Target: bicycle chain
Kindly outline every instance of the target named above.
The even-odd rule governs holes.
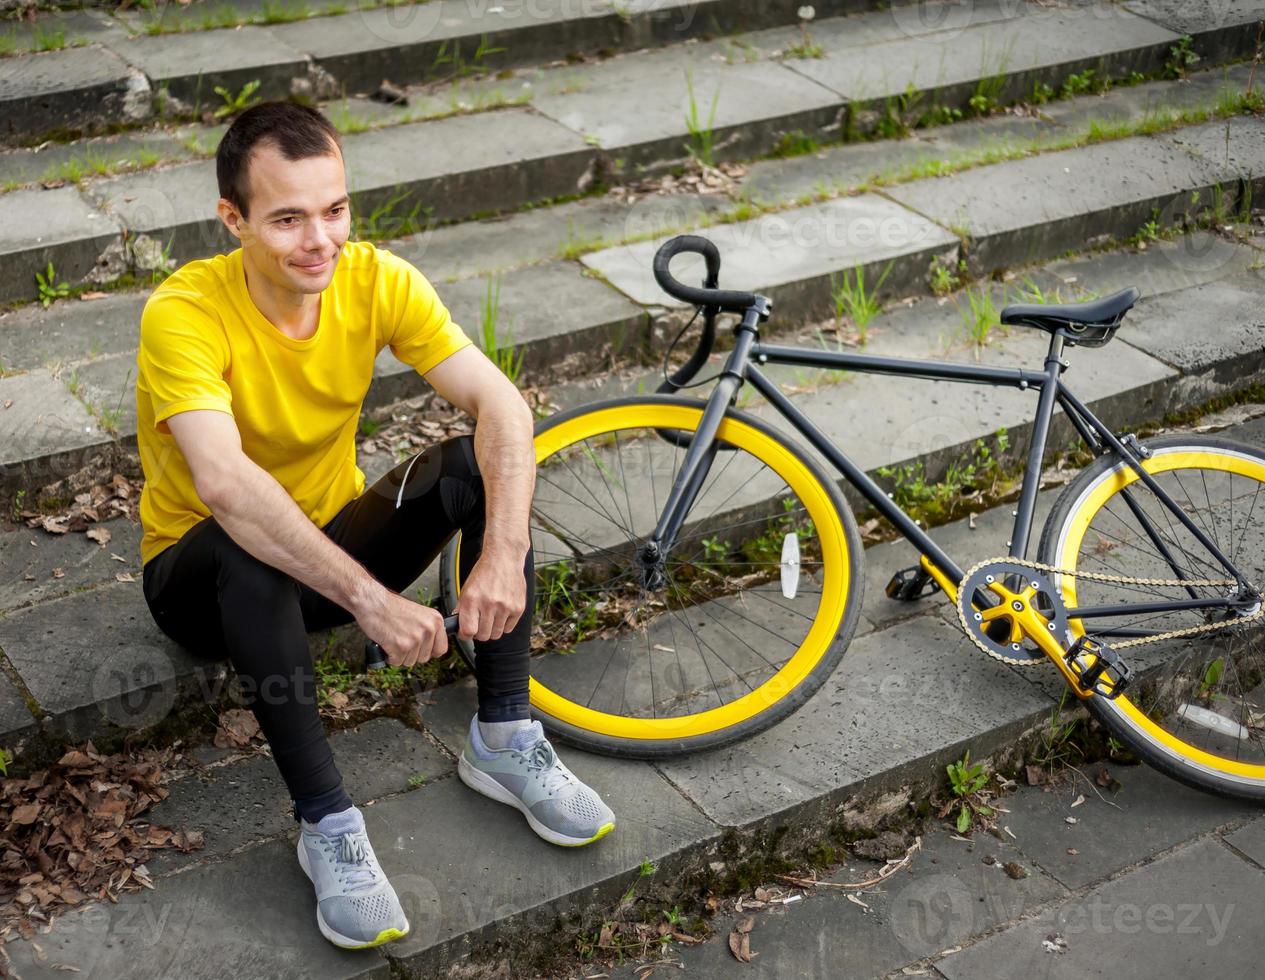
[[[1019,565],[1050,574],[1124,584],[1162,586],[1233,586],[1239,583],[1234,579],[1161,579],[1124,576],[1095,572],[1066,570],[1044,563],[1006,556],[983,560],[969,569],[958,584],[956,605],[962,629],[973,644],[991,658],[1015,666],[1031,666],[1041,660],[1010,658],[989,649],[973,634],[967,623],[963,585],[978,571],[991,563],[1006,563]],[[1252,614],[1235,619],[1183,628],[1149,637],[1141,637],[1110,646],[1116,651],[1171,639],[1214,632],[1252,622],[1265,616],[1265,601]],[[1056,601],[1061,601],[1061,596],[1055,596]]]

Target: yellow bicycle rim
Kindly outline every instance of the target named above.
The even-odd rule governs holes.
[[[591,709],[556,693],[532,677],[530,684],[532,706],[540,711],[568,725],[602,735],[635,740],[673,740],[704,735],[730,728],[758,715],[799,686],[829,650],[841,622],[850,587],[848,545],[844,528],[831,496],[808,467],[780,441],[739,420],[726,417],[721,424],[717,437],[750,453],[782,478],[799,498],[817,530],[822,551],[823,581],[819,609],[804,640],[782,667],[758,687],[732,702],[707,711],[669,718],[635,718]],[[580,414],[537,434],[535,441],[537,463],[583,440],[608,433],[631,429],[669,429],[693,431],[701,418],[703,409],[685,405],[647,403],[622,405]]]
[[[1180,758],[1229,776],[1265,781],[1265,765],[1251,764],[1211,754],[1177,737],[1160,727],[1124,694],[1105,705],[1125,717],[1154,743]],[[1094,518],[1110,498],[1139,479],[1135,471],[1127,465],[1117,468],[1091,488],[1071,516],[1064,538],[1059,545],[1054,563],[1059,568],[1075,570],[1084,537]],[[1193,450],[1160,451],[1141,463],[1148,473],[1155,474],[1177,469],[1199,468],[1241,475],[1265,483],[1265,463],[1228,451]],[[1061,592],[1070,610],[1077,605],[1075,580],[1062,575]],[[1085,632],[1078,620],[1072,619],[1072,628],[1078,636]]]

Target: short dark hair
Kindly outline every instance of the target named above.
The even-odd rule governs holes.
[[[244,218],[248,218],[248,166],[252,150],[260,143],[270,142],[290,161],[331,154],[336,147],[340,156],[342,147],[338,132],[326,117],[312,107],[285,101],[268,101],[254,106],[243,113],[233,122],[219,143],[216,154],[216,169],[220,195],[234,205]]]

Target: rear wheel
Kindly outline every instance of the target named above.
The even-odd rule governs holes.
[[[861,546],[854,520],[838,489],[811,458],[769,425],[732,409],[721,423],[716,457],[665,565],[663,585],[648,589],[637,550],[651,535],[686,449],[662,434],[693,432],[703,415],[701,401],[652,396],[600,403],[551,417],[536,430],[537,484],[530,523],[536,567],[531,694],[533,711],[554,734],[590,749],[623,756],[652,757],[726,744],[768,727],[800,706],[834,670],[855,628],[861,603]],[[443,582],[450,608],[460,590],[457,537],[445,554]]]
[[[1265,620],[1259,619],[1200,636],[1160,641],[1120,650],[1121,656],[1138,675],[1125,693],[1113,700],[1095,696],[1086,705],[1112,733],[1151,765],[1186,783],[1226,795],[1265,801]],[[1244,619],[1260,609],[1258,589],[1265,576],[1265,451],[1215,437],[1170,436],[1146,441],[1152,455],[1142,465],[1252,584],[1233,615],[1220,610],[1140,611],[1109,618],[1077,619],[1076,608],[1225,597],[1237,591],[1233,586],[1161,586],[1095,581],[1083,577],[1055,576],[1074,634],[1094,633],[1107,627],[1166,632],[1223,620]],[[1184,580],[1228,578],[1219,562],[1122,460],[1110,455],[1092,464],[1063,491],[1043,531],[1040,560],[1062,569],[1097,572],[1133,578],[1175,579],[1174,563]],[[1130,638],[1104,638],[1118,648]]]

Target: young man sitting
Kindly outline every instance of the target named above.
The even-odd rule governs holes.
[[[408,262],[367,242],[349,242],[350,215],[340,138],[314,108],[275,101],[251,108],[234,122],[217,148],[218,216],[242,246],[229,254],[188,263],[154,290],[143,311],[137,381],[138,445],[146,482],[141,502],[145,600],[161,630],[183,645],[212,657],[229,656],[295,805],[299,863],[316,888],[318,928],[332,943],[352,949],[377,945],[405,935],[410,926],[366,836],[362,815],[345,791],[318,713],[307,632],[353,621],[386,651],[389,664],[408,667],[448,652],[440,612],[401,596],[457,529],[462,532],[460,634],[475,641],[478,704],[459,763],[460,778],[480,793],[521,809],[535,833],[558,845],[590,844],[615,827],[611,810],[560,762],[538,723],[529,720],[528,665],[533,573],[528,518],[535,477],[531,414],[512,383],[464,336],[427,280]],[[475,435],[444,442],[401,463],[368,488],[355,460],[355,436],[377,353],[385,346],[424,376],[441,396],[476,418]]]

